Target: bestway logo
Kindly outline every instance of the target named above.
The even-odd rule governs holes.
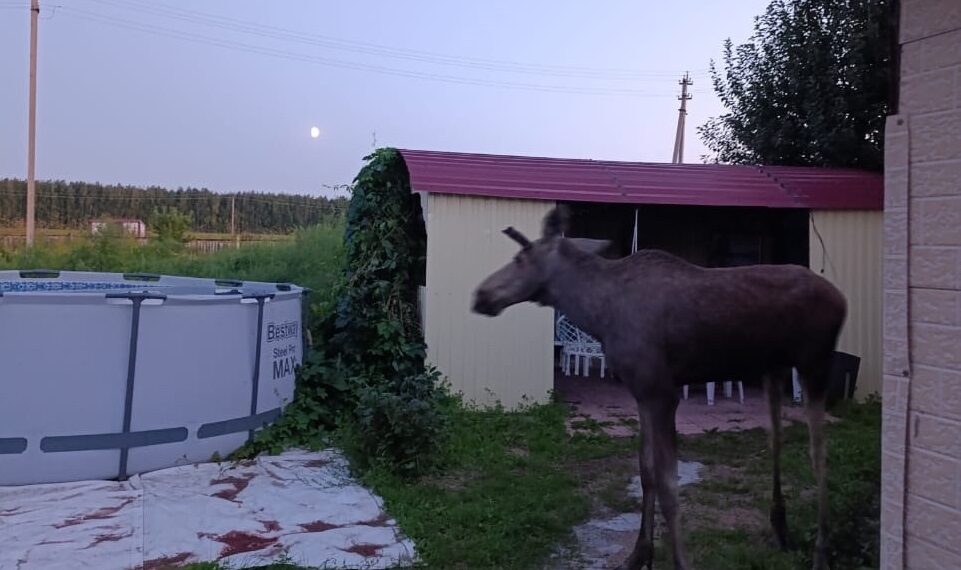
[[[299,321],[288,321],[281,323],[268,323],[267,328],[267,341],[270,342],[292,338],[297,336],[299,329]]]

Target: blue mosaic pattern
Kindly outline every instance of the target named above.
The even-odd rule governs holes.
[[[0,292],[49,292],[72,291],[99,291],[143,289],[145,284],[141,284],[113,282],[62,281],[0,281]],[[155,283],[149,287],[158,287]]]

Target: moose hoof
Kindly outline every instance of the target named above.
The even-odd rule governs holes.
[[[778,546],[781,551],[787,551],[789,547],[787,536],[787,531],[786,516],[784,506],[773,506],[770,513],[770,520]]]
[[[632,553],[624,563],[616,567],[616,570],[653,570],[653,545],[646,543],[642,543],[637,545]]]

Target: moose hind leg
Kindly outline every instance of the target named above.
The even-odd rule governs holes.
[[[673,556],[675,570],[689,570],[684,552],[678,494],[676,435],[675,415],[678,402],[675,394],[669,399],[653,402],[651,420],[653,431],[655,475],[659,503],[667,525],[667,535]]]
[[[813,566],[814,570],[825,570],[829,569],[827,536],[828,532],[828,499],[826,453],[826,441],[824,431],[825,402],[823,398],[808,403],[807,410],[810,439],[810,448],[812,467],[816,478],[818,490],[817,496],[818,510],[818,522],[814,561]]]
[[[783,386],[781,375],[770,375],[764,377],[764,388],[768,399],[771,425],[770,440],[773,468],[772,506],[770,512],[770,520],[781,551],[788,548],[787,534],[786,513],[781,484],[781,471],[780,460],[782,439],[781,428],[781,403]]]

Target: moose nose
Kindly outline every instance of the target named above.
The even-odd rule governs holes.
[[[477,313],[486,315],[490,315],[494,314],[492,305],[489,294],[486,290],[480,289],[475,294],[472,310]]]

